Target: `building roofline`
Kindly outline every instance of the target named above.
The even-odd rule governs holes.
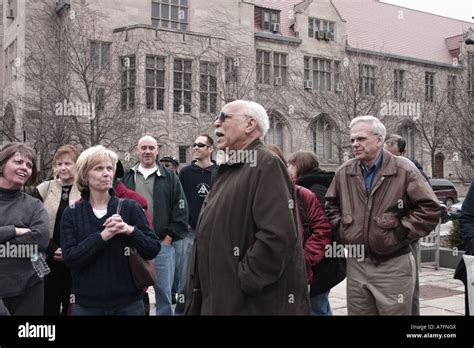
[[[456,67],[450,64],[438,62],[431,61],[410,57],[393,54],[386,53],[369,50],[350,47],[346,45],[346,51],[350,53],[360,53],[370,55],[398,60],[407,61],[415,63],[427,65],[431,65],[439,67],[454,69],[462,69],[459,65]]]

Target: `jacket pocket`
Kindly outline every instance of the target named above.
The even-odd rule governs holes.
[[[338,229],[340,241],[344,244],[363,244],[363,238],[362,229],[357,227],[352,216],[347,214],[343,214],[339,226],[339,231]]]
[[[407,243],[403,243],[406,233],[405,228],[400,224],[399,219],[395,214],[385,213],[382,216],[373,218],[374,222],[372,231],[369,231],[369,246],[373,253],[380,255],[389,255],[395,252],[404,246]]]

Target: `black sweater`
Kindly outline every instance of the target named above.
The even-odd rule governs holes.
[[[100,219],[95,216],[86,194],[83,194],[80,202],[67,208],[64,212],[61,224],[61,245],[64,261],[69,268],[71,272],[73,282],[72,291],[78,304],[91,307],[105,307],[125,305],[140,299],[142,295],[142,290],[135,287],[130,269],[127,250],[129,246],[134,246],[142,257],[146,259],[153,259],[158,253],[160,249],[160,244],[156,235],[149,225],[142,209],[135,201],[126,199],[123,204],[120,215],[125,222],[134,227],[133,233],[128,236],[120,234],[107,241],[101,238],[100,233],[104,228],[103,223],[116,212],[118,201],[111,189],[112,196],[107,207],[107,214]]]

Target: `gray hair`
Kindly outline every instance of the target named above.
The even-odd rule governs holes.
[[[353,119],[350,124],[350,126],[351,130],[353,126],[357,124],[362,122],[370,124],[372,128],[372,131],[376,134],[382,135],[383,139],[385,139],[386,135],[386,129],[384,125],[382,124],[380,120],[375,117],[368,115],[364,115],[366,116],[359,116]]]
[[[269,118],[265,109],[261,104],[252,101],[240,100],[236,100],[225,105],[227,106],[232,106],[237,105],[242,108],[242,113],[247,116],[255,118],[258,127],[262,133],[262,137],[266,135],[270,127]]]

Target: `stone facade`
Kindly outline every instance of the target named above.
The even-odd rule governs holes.
[[[114,141],[111,145],[129,164],[137,160],[132,146],[141,135],[150,134],[157,138],[161,146],[161,155],[172,155],[189,164],[191,158],[191,145],[197,135],[204,133],[213,134],[213,118],[223,105],[233,99],[251,99],[263,103],[272,118],[272,128],[265,141],[278,143],[286,154],[299,150],[314,150],[321,157],[322,168],[334,170],[351,155],[347,136],[349,120],[359,114],[371,114],[385,120],[389,133],[396,132],[409,138],[409,154],[421,162],[430,177],[432,173],[429,147],[423,134],[414,131],[414,118],[425,112],[424,91],[426,71],[436,74],[436,83],[445,84],[449,75],[456,75],[458,80],[466,79],[467,72],[452,65],[357,50],[347,46],[346,22],[330,0],[298,1],[187,0],[105,0],[97,1],[75,0],[67,11],[56,14],[66,20],[73,10],[79,22],[84,8],[96,14],[98,19],[92,40],[111,43],[108,60],[113,67],[103,79],[117,78],[124,73],[124,57],[134,57],[134,81],[126,80],[134,86],[119,97],[110,98],[105,104],[106,109],[124,101],[135,126],[123,139],[124,145]],[[1,29],[4,61],[6,47],[17,39],[17,57],[25,58],[25,29],[29,24],[28,17],[34,9],[24,0],[14,0],[17,10],[16,18],[4,20]],[[19,68],[19,78],[7,84],[2,77],[3,111],[10,102],[14,110],[16,137],[21,138],[23,127],[23,115],[27,107],[21,104],[21,96],[28,88]],[[377,92],[360,98],[350,112],[351,90],[360,84],[350,78],[360,73],[361,66],[374,66],[377,78]],[[439,146],[439,176],[454,179],[460,178],[458,167],[462,165],[451,151]],[[309,18],[332,27],[333,36],[328,39],[309,37]],[[395,69],[405,71],[404,87],[405,99],[397,99],[394,95],[393,78]],[[394,103],[415,103],[406,115],[397,115],[393,108]],[[266,18],[272,18],[272,12],[279,18],[280,27],[263,28]],[[44,2],[54,11],[56,1],[48,0]],[[177,27],[163,28],[163,17],[166,13],[168,25]],[[471,49],[462,44],[461,55]],[[3,1],[3,12],[7,7],[7,1]],[[306,83],[308,79],[312,81],[312,88]],[[147,73],[153,82],[151,88]]]

